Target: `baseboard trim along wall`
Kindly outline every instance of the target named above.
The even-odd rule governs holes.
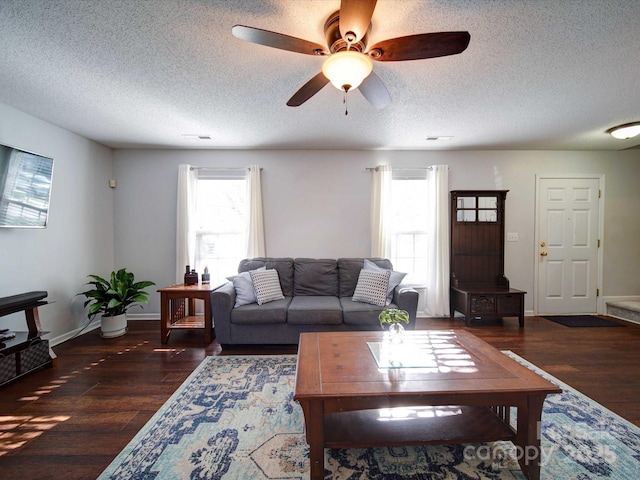
[[[95,319],[87,325],[83,327],[76,329],[59,336],[49,339],[50,346],[53,347],[64,342],[72,339],[79,335],[85,334],[89,332],[100,328],[100,318]]]

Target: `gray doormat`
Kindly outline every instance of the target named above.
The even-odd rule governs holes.
[[[592,315],[573,315],[571,316],[543,316],[541,317],[569,327],[622,327],[627,325]]]

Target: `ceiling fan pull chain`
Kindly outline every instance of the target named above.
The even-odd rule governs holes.
[[[345,116],[348,115],[348,105],[347,98],[348,90],[346,90],[345,89],[343,98],[343,102],[345,105]]]

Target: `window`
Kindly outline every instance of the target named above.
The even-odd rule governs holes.
[[[394,173],[391,185],[391,213],[390,217],[391,245],[391,259],[395,270],[404,272],[408,274],[403,283],[422,285],[426,283],[427,277],[427,217],[426,213],[427,195],[425,172],[421,171],[412,174],[401,170],[398,174]]]
[[[236,274],[239,261],[246,257],[247,233],[247,191],[246,180],[243,172],[235,172],[231,173],[217,172],[206,174],[199,171],[196,188],[195,259],[195,267],[200,274],[207,267],[211,276],[211,282],[216,284],[223,283],[226,277]]]
[[[17,226],[42,227],[46,226],[47,221],[53,162],[52,159],[29,153],[0,146],[0,225]]]
[[[432,316],[449,316],[449,286],[447,280],[449,276],[449,220],[448,165],[434,165],[426,168],[394,169],[387,165],[381,165],[373,169],[371,220],[371,251],[373,255],[389,257],[395,269],[408,273],[402,283],[412,284],[418,292],[418,312]]]

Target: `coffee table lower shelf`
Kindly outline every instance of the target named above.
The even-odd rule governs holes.
[[[201,329],[205,328],[205,321],[203,315],[192,315],[183,317],[171,323],[167,328],[172,329]]]
[[[421,415],[413,415],[409,418],[401,418],[389,416],[388,411],[374,409],[324,414],[324,448],[356,448],[412,445],[476,443],[501,440],[515,440],[515,431],[489,407],[467,406],[452,406],[434,407],[407,407],[418,411]]]

